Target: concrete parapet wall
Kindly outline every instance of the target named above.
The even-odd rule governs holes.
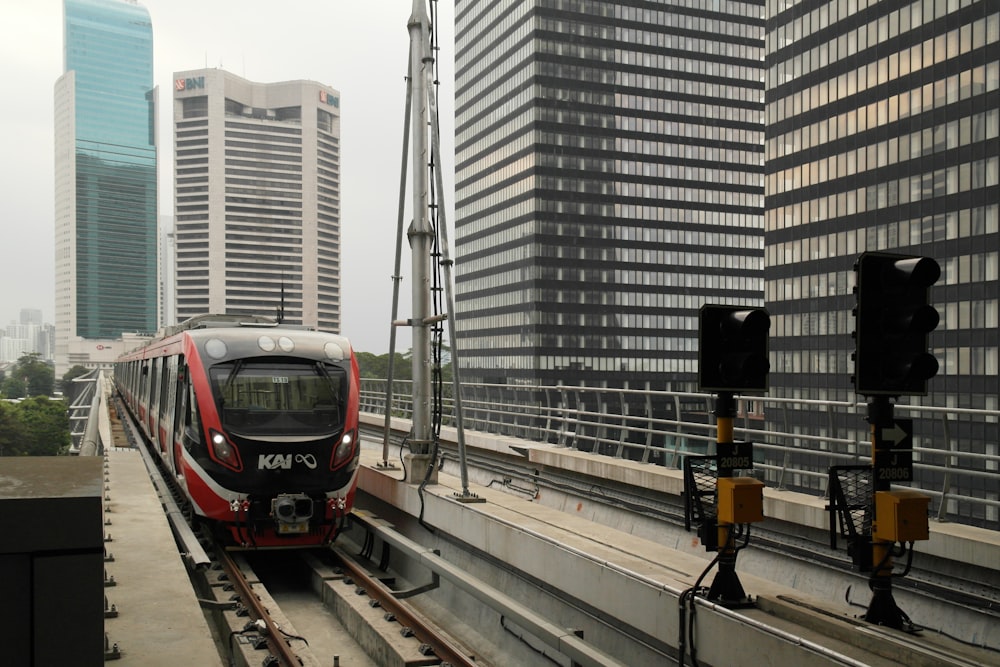
[[[104,664],[103,613],[104,578],[103,574],[104,546],[102,492],[103,460],[97,457],[0,457],[0,600],[0,625],[5,631],[3,663],[28,667],[54,665],[100,665]]]

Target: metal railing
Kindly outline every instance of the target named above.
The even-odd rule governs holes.
[[[69,454],[90,456],[103,454],[100,447],[99,428],[100,387],[103,377],[100,370],[95,370],[74,379],[66,394],[70,401],[68,412],[70,422],[71,440]]]
[[[698,393],[561,386],[523,386],[519,385],[463,384],[464,428],[680,469],[684,455],[714,453],[715,433],[712,395]],[[770,486],[826,496],[830,466],[870,463],[871,449],[865,403],[764,397],[740,397],[735,437],[754,442],[755,460],[754,474]],[[1000,529],[1000,453],[1000,411],[896,404],[897,416],[914,419],[913,454],[914,480],[911,485],[932,497],[932,510],[936,518]],[[361,410],[370,414],[385,415],[386,380],[362,379]],[[412,414],[410,382],[394,381],[391,414],[408,419]],[[454,404],[448,386],[445,392],[442,421],[445,425],[454,424]],[[811,411],[811,423],[824,422],[823,427],[802,427],[796,411]]]

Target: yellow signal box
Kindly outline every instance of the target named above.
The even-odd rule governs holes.
[[[717,520],[719,524],[741,524],[759,522],[764,519],[763,510],[763,492],[764,484],[759,480],[748,477],[719,477],[717,481],[718,502],[717,509]]]
[[[889,542],[905,542],[929,539],[929,527],[928,512],[930,497],[915,491],[907,490],[897,490],[893,491],[875,491],[875,521],[873,525],[873,538]]]

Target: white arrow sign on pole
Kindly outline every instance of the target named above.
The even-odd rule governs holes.
[[[913,419],[895,419],[891,427],[883,427],[879,435],[882,446],[897,447],[907,442],[911,438],[913,430]]]

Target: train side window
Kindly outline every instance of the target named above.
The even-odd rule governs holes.
[[[137,396],[137,400],[140,404],[146,402],[147,398],[146,392],[148,379],[148,363],[144,360],[140,362],[139,375],[139,379]]]
[[[193,383],[188,381],[189,394],[186,401],[185,420],[189,436],[196,442],[201,442],[201,428],[198,410],[198,405]]]
[[[187,367],[184,365],[183,358],[178,358],[177,380],[176,385],[173,390],[175,394],[174,426],[174,434],[180,434],[182,428],[186,423],[186,417],[185,417],[187,402]]]
[[[169,410],[172,406],[172,397],[169,393],[169,380],[172,375],[172,365],[173,357],[161,357],[160,382],[160,386],[158,391],[159,415],[161,420],[169,414]]]
[[[149,412],[150,418],[158,414],[159,410],[159,380],[162,358],[156,358],[150,361],[149,394]]]

